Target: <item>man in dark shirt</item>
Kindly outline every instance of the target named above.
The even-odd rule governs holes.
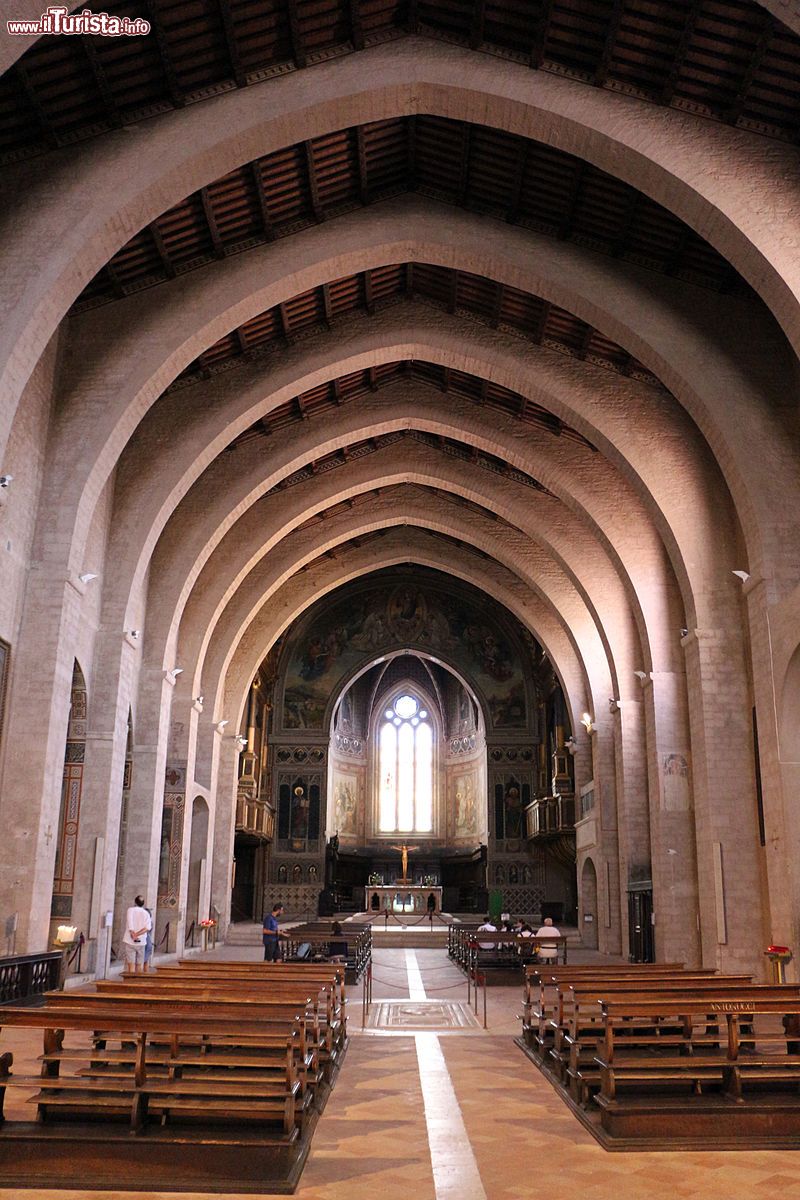
[[[278,939],[282,936],[279,931],[279,918],[283,913],[283,904],[277,903],[272,906],[271,914],[266,915],[263,920],[262,937],[264,948],[264,961],[277,961],[279,957]]]

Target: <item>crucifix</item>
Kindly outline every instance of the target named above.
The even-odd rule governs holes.
[[[403,844],[390,846],[401,853],[402,867],[402,878],[397,882],[405,883],[409,883],[408,874],[408,856],[409,852],[413,852],[419,847],[411,847],[404,843]]]

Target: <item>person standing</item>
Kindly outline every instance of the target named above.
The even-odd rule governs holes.
[[[152,920],[147,910],[142,896],[136,896],[133,906],[129,907],[126,914],[125,929],[122,941],[123,947],[123,960],[126,967],[135,971],[144,969],[147,933],[152,929]]]
[[[283,936],[279,931],[279,919],[284,910],[282,904],[278,903],[273,905],[271,913],[264,917],[262,931],[262,937],[264,948],[264,961],[278,961],[279,955],[278,938]]]
[[[145,909],[150,918],[151,923],[150,927],[147,931],[145,945],[143,967],[143,972],[147,973],[149,971],[154,951],[154,932],[152,920],[153,916],[151,909]]]

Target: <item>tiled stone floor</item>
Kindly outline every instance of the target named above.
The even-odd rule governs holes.
[[[351,1044],[335,1089],[316,1131],[311,1154],[297,1194],[299,1200],[525,1200],[536,1195],[553,1200],[741,1200],[763,1197],[800,1200],[800,1154],[788,1151],[608,1154],[579,1125],[546,1082],[513,1044],[520,1004],[518,990],[496,988],[488,991],[488,1028],[410,1034],[403,1031],[360,1030],[361,1012],[355,988],[351,992]],[[376,950],[374,999],[421,999],[419,984],[427,997],[464,1001],[467,987],[442,950],[417,950],[412,956],[420,974],[408,969],[407,951]],[[0,1188],[1,1200],[158,1200],[169,1193],[55,1191],[16,1193]],[[17,1053],[37,1048],[16,1033]]]

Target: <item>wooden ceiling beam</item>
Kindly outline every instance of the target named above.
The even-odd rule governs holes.
[[[541,67],[545,57],[554,0],[540,0],[540,7],[529,54],[529,65],[536,70]]]
[[[312,213],[316,222],[320,223],[324,220],[324,216],[320,200],[312,143],[307,141],[303,143],[308,183]]]
[[[725,113],[725,119],[734,126],[738,121],[746,104],[749,90],[769,48],[775,28],[775,23],[770,13],[762,10],[761,17],[761,30],[753,53],[749,58],[746,69],[742,77],[735,98]]]
[[[145,15],[150,24],[158,53],[160,65],[164,76],[170,101],[176,107],[183,107],[185,103],[185,97],[172,63],[169,44],[155,0],[142,0],[142,5],[145,11]]]
[[[251,352],[247,340],[246,333],[243,326],[238,326],[235,332],[240,352],[244,357],[251,357]]]
[[[330,327],[333,321],[333,315],[330,290],[330,286],[328,282],[321,284],[321,296],[324,319],[326,325]]]
[[[235,28],[230,7],[230,0],[217,0],[222,26],[226,50],[231,67],[234,79],[238,87],[243,87],[247,85],[247,76],[244,70],[236,38]]]
[[[117,128],[121,127],[124,122],[118,106],[114,92],[110,85],[103,65],[100,56],[94,43],[90,37],[84,36],[80,40],[87,58],[97,88],[104,104],[111,125]]]
[[[259,208],[259,212],[265,237],[269,242],[275,239],[275,233],[269,210],[260,167],[260,160],[254,160],[251,165],[251,172],[255,189],[256,198]]]
[[[40,101],[36,90],[31,81],[27,70],[21,61],[17,61],[14,69],[20,88],[28,103],[32,109],[49,145],[53,148],[58,148],[61,144],[59,133]]]
[[[493,328],[498,328],[499,324],[505,297],[505,285],[499,281],[496,285],[490,320]]]
[[[470,35],[470,47],[477,50],[481,45],[484,39],[484,31],[486,0],[473,0],[473,6],[471,18]]]
[[[694,0],[686,16],[682,32],[675,50],[668,74],[661,91],[660,102],[665,105],[669,105],[672,101],[679,77],[694,31],[704,0]]]
[[[586,173],[588,164],[583,160],[577,160],[575,164],[572,189],[562,214],[559,224],[558,234],[559,238],[565,239],[569,237],[572,231],[575,217],[581,199],[583,183]]]
[[[200,188],[200,197],[204,215],[206,222],[207,222],[215,255],[218,259],[224,257],[225,251],[224,244],[220,234],[216,217],[211,199],[207,187]]]
[[[452,269],[450,273],[448,304],[448,312],[452,314],[456,312],[458,296],[459,270]]]
[[[125,290],[121,282],[112,257],[105,265],[105,270],[111,282],[115,297],[119,299],[124,297],[126,294]]]
[[[596,86],[603,86],[606,82],[613,62],[616,40],[625,6],[626,0],[614,0],[602,51],[595,73],[594,82]]]
[[[365,205],[370,202],[370,196],[368,168],[364,130],[363,125],[358,125],[355,130],[356,136],[357,157],[359,184],[359,198],[361,203]]]
[[[472,132],[473,126],[468,122],[464,122],[462,128],[462,152],[460,168],[460,177],[458,193],[458,203],[463,206],[467,206],[469,195],[470,166],[472,143]]]
[[[585,360],[593,336],[595,331],[591,325],[587,324],[582,334],[578,349],[578,355],[581,360]]]
[[[517,138],[517,146],[516,163],[511,185],[508,204],[506,209],[505,220],[510,223],[517,223],[521,206],[523,186],[531,144],[528,139]]]
[[[623,217],[616,236],[611,245],[610,252],[613,257],[620,257],[624,252],[628,244],[631,230],[639,209],[639,202],[642,197],[638,191],[632,188]]]
[[[354,50],[359,51],[364,49],[365,45],[364,29],[361,12],[360,0],[348,0],[349,4],[349,10],[351,37],[351,43]]]
[[[152,222],[149,228],[157,253],[160,259],[165,272],[169,278],[174,278],[176,273],[174,265],[171,260],[168,253],[165,242],[156,222]]]
[[[284,340],[288,344],[291,339],[291,331],[289,315],[285,303],[281,303],[277,306],[282,335]]]
[[[363,272],[365,307],[368,315],[373,315],[375,310],[373,288],[372,271],[368,269]]]
[[[297,0],[287,0],[287,13],[292,55],[296,66],[300,69],[307,67],[308,60],[300,22]]]
[[[541,307],[535,327],[532,331],[533,340],[538,344],[542,342],[552,307],[551,302],[543,301]]]
[[[410,190],[414,190],[417,185],[418,168],[417,159],[417,122],[419,118],[415,115],[411,115],[406,120],[407,143],[406,144],[408,185]]]

